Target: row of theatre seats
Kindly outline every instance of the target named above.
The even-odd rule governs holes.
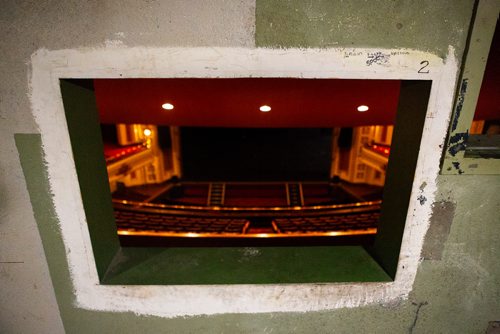
[[[190,215],[174,213],[149,212],[144,210],[128,210],[115,208],[115,216],[119,235],[141,235],[181,237],[185,236],[214,237],[249,237],[262,235],[262,229],[253,229],[251,219],[235,217],[223,217],[196,215]],[[270,222],[269,230],[265,232],[268,237],[279,236],[304,236],[331,235],[337,233],[346,233],[375,234],[380,215],[379,208],[369,210],[340,214],[331,213],[307,216],[287,216],[269,218]]]
[[[202,217],[195,217],[175,215],[159,214],[119,210],[115,210],[115,217],[118,230],[125,230],[129,232],[167,232],[180,235],[185,233],[208,234],[225,234],[229,235],[240,234],[244,234],[250,225],[249,221],[245,219],[233,219]]]

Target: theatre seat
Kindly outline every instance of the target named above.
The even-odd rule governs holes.
[[[292,234],[296,235],[309,234],[320,234],[353,231],[365,231],[373,229],[376,229],[380,217],[380,213],[377,211],[372,212],[343,215],[331,215],[315,217],[281,218],[273,220],[272,224],[276,233],[283,234]]]
[[[115,210],[115,219],[119,233],[124,234],[130,233],[137,235],[142,233],[146,234],[150,233],[155,234],[178,236],[207,236],[219,234],[224,236],[244,234],[248,228],[250,222],[245,219],[233,219],[206,217],[193,217],[187,216],[159,214],[120,210]]]

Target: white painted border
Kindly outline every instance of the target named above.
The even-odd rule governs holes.
[[[441,153],[440,145],[444,144],[458,71],[458,64],[451,46],[446,60],[429,53],[404,49],[304,49],[182,48],[111,48],[49,51],[42,48],[32,56],[30,86],[33,114],[41,132],[55,208],[59,220],[76,297],[76,306],[87,309],[118,312],[129,311],[141,314],[169,317],[190,315],[226,313],[304,312],[391,302],[406,297],[411,290],[417,270],[424,235],[427,230],[435,191]],[[204,77],[250,77],[338,78],[353,79],[432,79],[433,83],[413,186],[396,279],[388,283],[368,283],[260,285],[122,286],[100,285],[96,269],[67,128],[59,85],[59,78],[141,78]],[[367,65],[368,54],[381,51],[386,57],[379,63]],[[423,60],[429,61],[428,74],[417,74]],[[422,206],[416,198],[421,194],[428,200]],[[419,185],[426,183],[426,187],[420,191]]]

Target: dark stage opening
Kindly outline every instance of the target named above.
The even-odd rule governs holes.
[[[312,128],[230,128],[182,127],[180,133],[182,148],[183,176],[184,180],[201,181],[299,181],[329,180],[332,148],[332,129]]]

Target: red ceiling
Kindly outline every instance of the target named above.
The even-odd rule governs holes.
[[[254,127],[325,127],[382,124],[393,124],[399,96],[400,84],[399,80],[349,80],[327,79],[262,78],[213,79],[183,78],[181,79],[95,79],[94,83],[98,108],[102,123],[136,123],[191,126]],[[261,113],[258,107],[264,104],[272,106],[270,113]],[[172,111],[162,110],[161,105],[167,102],[172,103],[175,107]],[[364,113],[358,112],[356,108],[363,103],[371,108]]]
[[[102,123],[133,123],[186,126],[257,127],[325,127],[393,124],[395,118],[400,88],[400,80],[350,80],[328,79],[263,78],[211,79],[187,78],[176,79],[95,79],[94,84],[97,103]],[[500,110],[497,101],[499,77],[499,65],[493,60],[498,59],[499,48],[497,35],[489,59],[474,119],[500,119]],[[272,106],[270,113],[261,113],[258,107],[264,104]],[[160,107],[167,101],[176,107],[168,112]],[[367,105],[371,108],[362,114],[355,109],[361,104]]]

